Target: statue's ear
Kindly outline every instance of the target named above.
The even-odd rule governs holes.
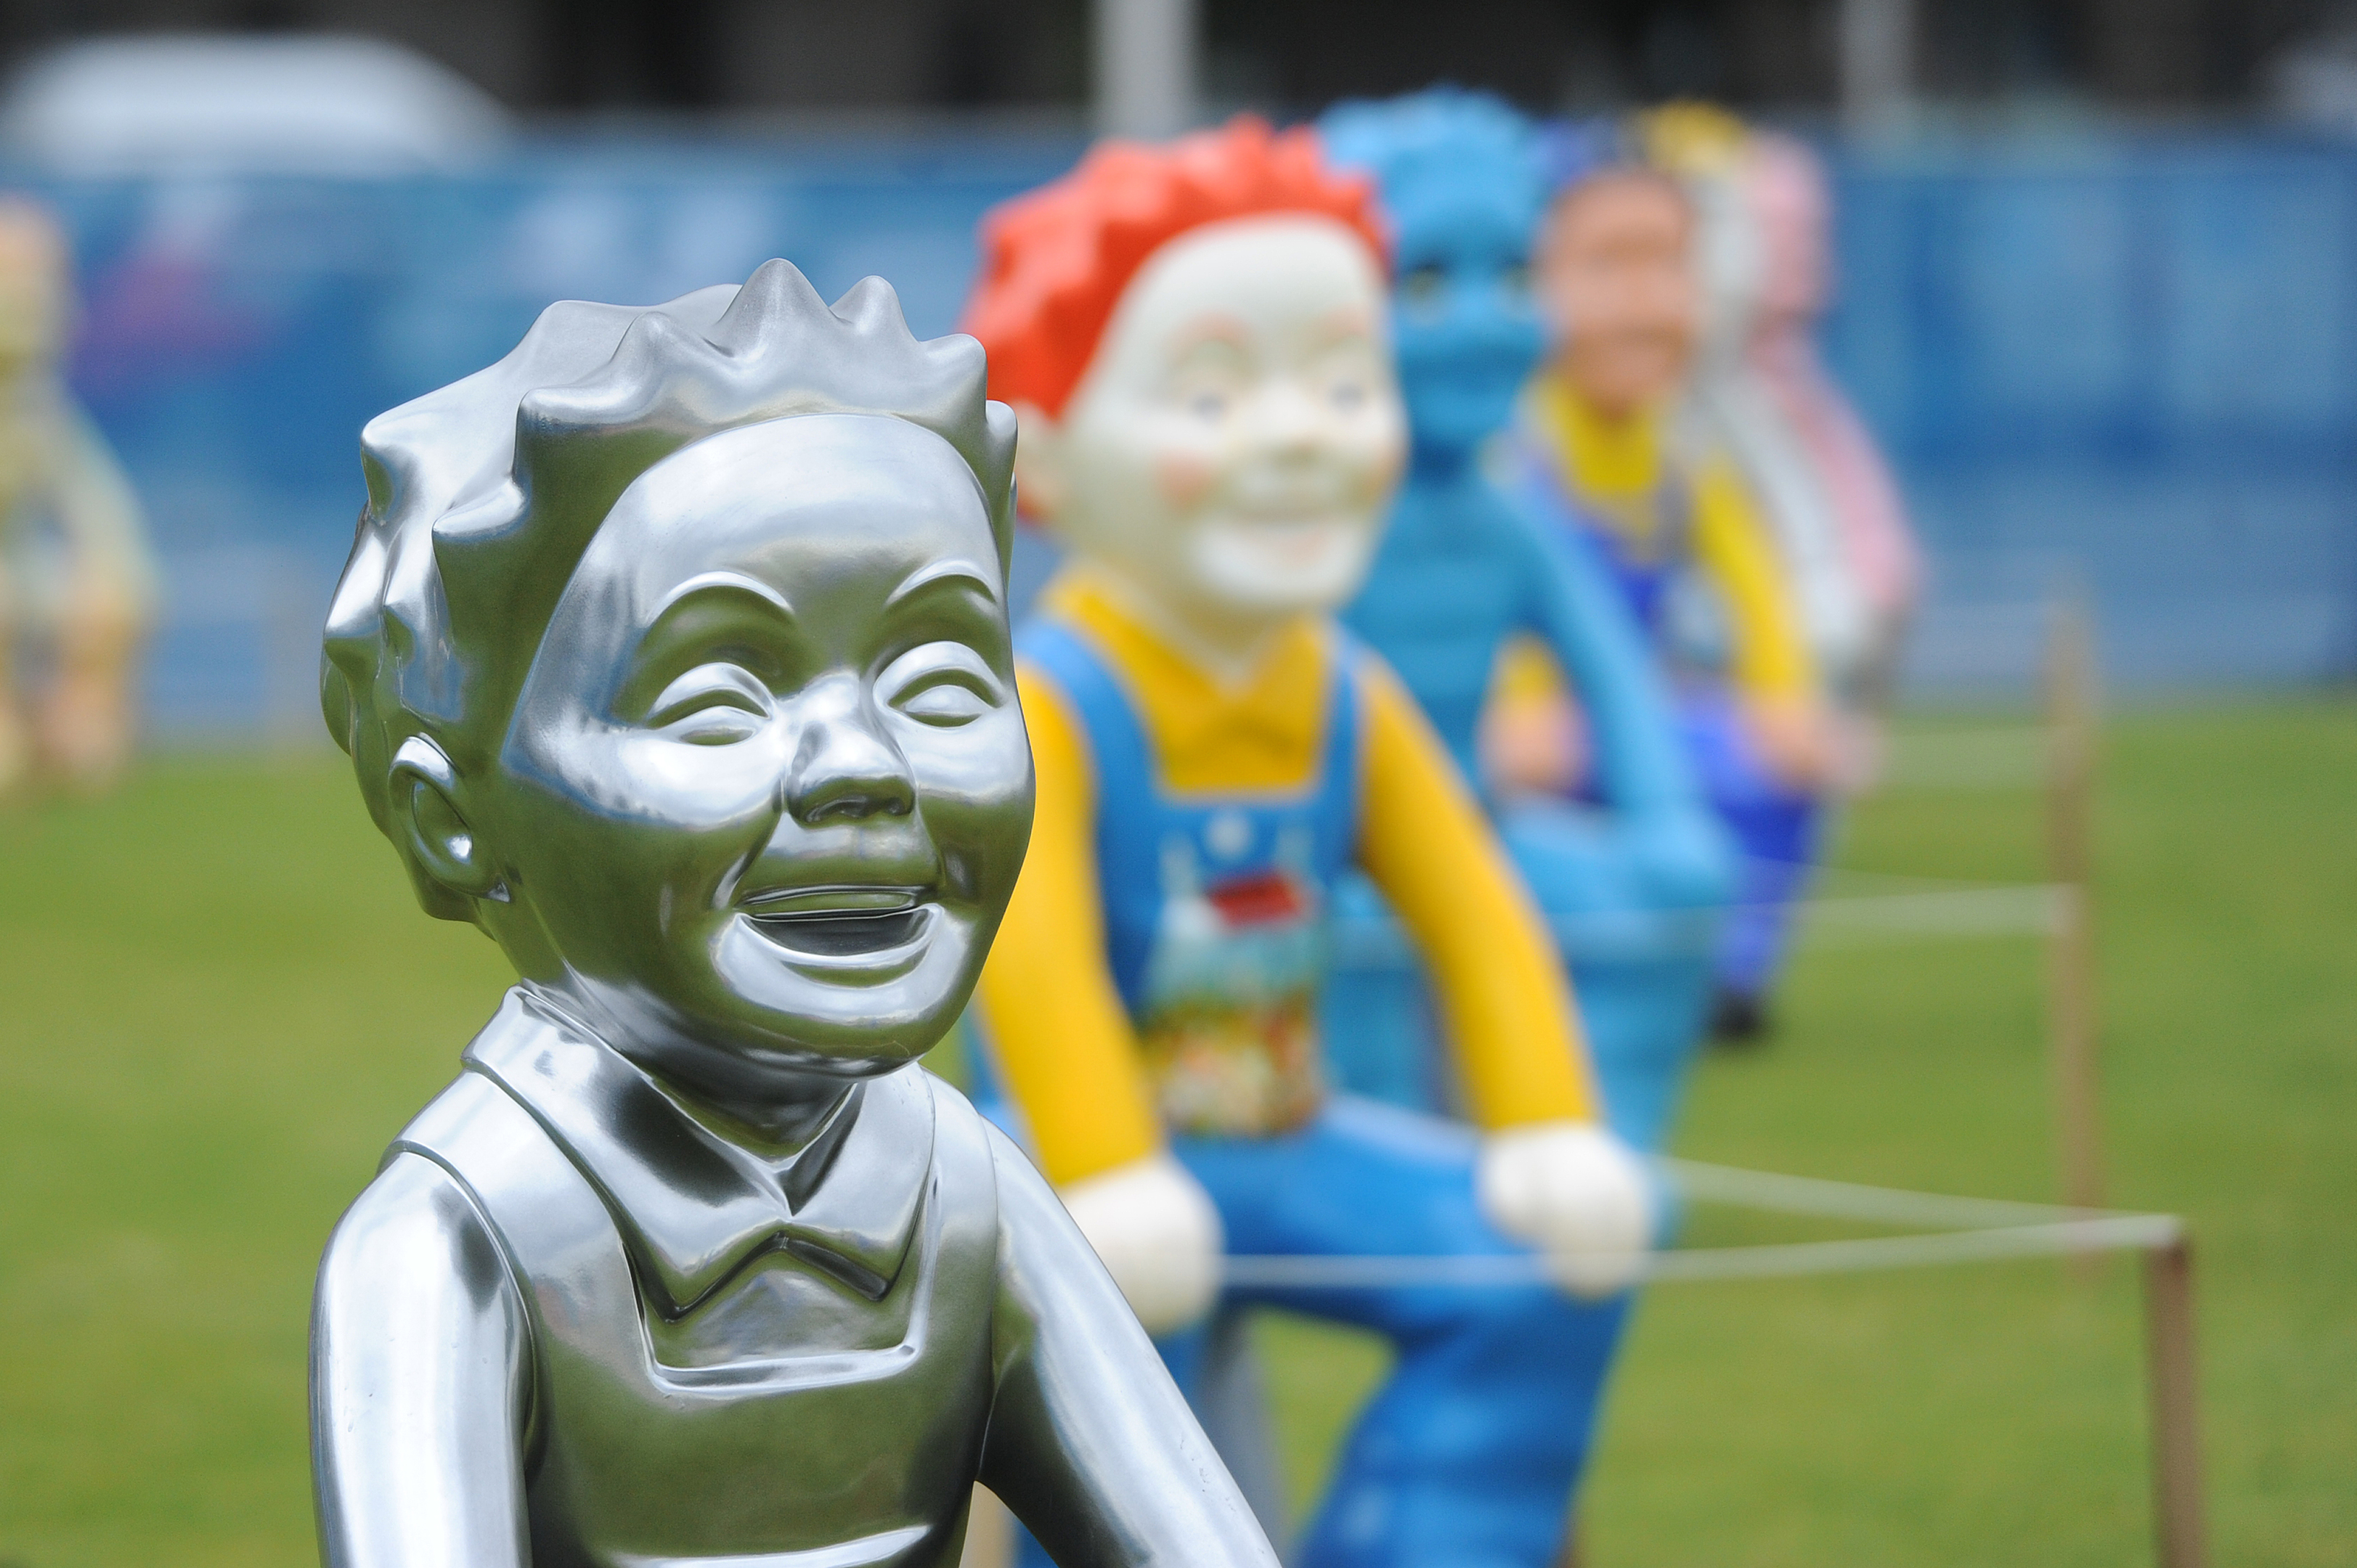
[[[389,830],[419,881],[421,897],[431,913],[459,919],[473,918],[472,900],[509,901],[510,894],[491,862],[489,850],[468,821],[461,781],[446,755],[427,736],[413,736],[403,742],[393,760],[388,791]]]
[[[1061,430],[1055,420],[1036,403],[1019,401],[1014,404],[1019,432],[1013,462],[1018,502],[1025,515],[1052,527],[1067,503],[1070,489]]]

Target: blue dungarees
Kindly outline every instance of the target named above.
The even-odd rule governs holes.
[[[1684,486],[1671,478],[1647,500],[1654,525],[1639,532],[1655,543],[1641,554],[1620,531],[1602,525],[1565,491],[1550,459],[1535,438],[1525,435],[1516,460],[1521,498],[1598,559],[1620,585],[1623,596],[1674,675],[1679,725],[1694,770],[1717,815],[1744,852],[1734,904],[1722,929],[1717,975],[1723,990],[1754,999],[1766,993],[1779,967],[1792,902],[1801,895],[1814,859],[1822,810],[1815,797],[1794,790],[1773,776],[1753,749],[1738,704],[1723,676],[1706,668],[1715,650],[1692,649],[1681,618],[1684,588],[1691,584],[1684,544],[1693,501]]]
[[[1479,463],[1443,464],[1421,452],[1398,497],[1368,582],[1343,617],[1351,630],[1380,652],[1415,697],[1472,782],[1480,717],[1501,648],[1519,633],[1541,637],[1563,665],[1587,714],[1596,757],[1588,800],[1488,801],[1501,839],[1555,932],[1570,972],[1607,1115],[1615,1132],[1639,1149],[1657,1150],[1667,1133],[1707,1008],[1723,906],[1732,897],[1737,854],[1694,778],[1676,730],[1672,695],[1644,633],[1623,604],[1618,581],[1578,540],[1493,483]],[[1340,1081],[1356,1091],[1427,1110],[1451,1103],[1419,965],[1407,953],[1360,956],[1355,943],[1341,952],[1357,984],[1329,995],[1325,1011]],[[1340,903],[1345,915],[1379,903],[1372,888],[1353,878]]]
[[[1237,1254],[1458,1255],[1524,1251],[1483,1219],[1474,1195],[1475,1133],[1458,1123],[1321,1090],[1316,1008],[1324,976],[1324,917],[1331,889],[1354,857],[1358,825],[1359,726],[1354,648],[1337,629],[1327,738],[1319,775],[1299,792],[1175,797],[1159,784],[1143,725],[1112,671],[1074,629],[1044,618],[1025,628],[1020,651],[1060,689],[1087,732],[1096,774],[1098,863],[1111,967],[1147,1057],[1176,1156],[1205,1185]],[[1397,1363],[1349,1435],[1327,1498],[1292,1560],[1308,1568],[1544,1568],[1561,1546],[1566,1506],[1588,1448],[1596,1397],[1622,1307],[1581,1307],[1549,1287],[1235,1290],[1222,1305],[1269,1305],[1376,1331],[1394,1342]],[[1195,1380],[1204,1332],[1177,1335],[1163,1349],[1183,1389]]]

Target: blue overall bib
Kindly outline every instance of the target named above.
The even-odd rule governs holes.
[[[1086,729],[1096,772],[1098,862],[1110,967],[1140,1039],[1175,1155],[1202,1183],[1221,1214],[1231,1251],[1243,1254],[1494,1255],[1525,1251],[1482,1218],[1474,1193],[1475,1134],[1467,1127],[1324,1090],[1317,1026],[1330,891],[1354,857],[1358,826],[1359,724],[1352,646],[1336,630],[1321,768],[1300,791],[1176,796],[1160,784],[1144,726],[1111,670],[1072,628],[1043,618],[1025,628],[1020,651],[1060,688]],[[1295,1559],[1305,1568],[1544,1568],[1555,1554],[1624,1305],[1579,1306],[1547,1286],[1232,1290],[1222,1309],[1267,1305],[1377,1331],[1394,1342],[1398,1360],[1348,1438],[1330,1488]],[[1205,1337],[1198,1328],[1164,1344],[1165,1359],[1191,1395]]]
[[[1781,962],[1792,903],[1801,896],[1815,856],[1823,807],[1816,799],[1783,785],[1757,756],[1724,674],[1709,666],[1723,662],[1723,650],[1696,650],[1680,614],[1691,602],[1684,591],[1693,585],[1686,545],[1693,500],[1684,485],[1669,479],[1643,501],[1648,526],[1625,530],[1606,526],[1565,491],[1551,457],[1527,435],[1516,461],[1521,496],[1598,559],[1619,585],[1624,599],[1660,654],[1674,682],[1679,729],[1695,772],[1711,805],[1743,853],[1734,903],[1722,928],[1717,975],[1723,990],[1752,999],[1769,991]]]

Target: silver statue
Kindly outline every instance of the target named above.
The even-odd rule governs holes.
[[[335,1231],[318,1281],[313,1333],[313,1444],[323,1556],[337,1566],[856,1568],[955,1563],[976,1479],[1000,1495],[1067,1568],[1168,1563],[1275,1568],[1268,1545],[1117,1291],[1039,1175],[955,1092],[912,1064],[959,1015],[1016,880],[1033,800],[1005,607],[1014,418],[985,397],[984,356],[972,338],[912,339],[888,286],[870,278],[829,308],[791,265],[772,261],[741,289],[712,288],[648,310],[558,304],[499,365],[376,419],[363,435],[370,501],[328,625],[323,705],[427,911],[479,925],[515,963],[521,982]]]

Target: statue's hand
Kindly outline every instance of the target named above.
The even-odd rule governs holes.
[[[1167,1153],[1157,1153],[1060,1187],[1061,1200],[1149,1334],[1162,1335],[1190,1325],[1208,1313],[1218,1293],[1224,1240],[1221,1219],[1201,1185]]]
[[[1558,1121],[1510,1129],[1484,1139],[1476,1167],[1477,1196],[1482,1212],[1498,1230],[1536,1247],[1545,1257],[1550,1275],[1572,1294],[1588,1298],[1609,1295],[1635,1283],[1648,1251],[1655,1222],[1652,1192],[1639,1158],[1611,1133],[1592,1123]]]
[[[1837,771],[1835,735],[1831,712],[1814,699],[1770,699],[1748,702],[1744,714],[1753,746],[1769,770],[1788,788],[1806,794],[1823,790],[1834,781]]]

